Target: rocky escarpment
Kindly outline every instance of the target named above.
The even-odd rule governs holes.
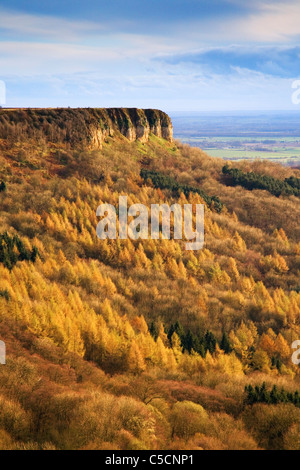
[[[17,139],[27,138],[38,139],[43,139],[49,142],[63,142],[68,143],[72,146],[85,145],[91,148],[101,148],[103,144],[110,137],[121,135],[132,141],[138,140],[142,142],[147,142],[150,134],[172,141],[173,131],[171,120],[167,114],[159,110],[130,108],[80,108],[76,109],[66,108],[58,108],[34,109],[0,109],[0,139],[6,139],[11,137]]]

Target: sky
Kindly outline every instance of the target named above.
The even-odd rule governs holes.
[[[293,83],[300,78],[300,0],[252,0],[248,2],[242,0],[118,0],[0,0],[0,100],[3,104],[3,90],[6,89],[6,107],[126,107],[157,108],[169,112],[195,112],[249,110],[300,110],[300,104],[292,103]]]

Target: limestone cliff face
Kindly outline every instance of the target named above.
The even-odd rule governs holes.
[[[0,109],[0,138],[6,138],[12,135],[19,137],[42,138],[50,142],[65,142],[71,145],[85,145],[92,149],[100,148],[107,139],[121,134],[130,141],[138,140],[144,143],[148,141],[150,134],[172,141],[173,131],[171,120],[167,114],[159,110],[130,108],[81,108],[75,109],[66,108],[48,109]]]
[[[173,129],[171,120],[167,114],[159,110],[145,109],[147,110],[132,108],[110,108],[106,109],[92,110],[101,114],[100,119],[102,126],[104,123],[104,128],[100,129],[98,126],[91,128],[92,140],[92,145],[101,146],[108,136],[113,136],[117,130],[130,141],[138,140],[144,143],[148,141],[150,133],[163,138],[171,142],[173,138]]]

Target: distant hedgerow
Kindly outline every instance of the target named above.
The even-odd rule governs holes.
[[[142,169],[140,173],[141,177],[146,181],[147,179],[151,179],[152,183],[155,188],[165,189],[169,189],[178,196],[182,193],[187,196],[191,193],[196,193],[200,195],[200,196],[210,208],[213,208],[216,212],[220,213],[224,205],[217,196],[210,196],[201,189],[191,186],[178,183],[173,177],[163,174],[153,170]]]

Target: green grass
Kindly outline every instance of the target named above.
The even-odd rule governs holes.
[[[252,160],[256,159],[269,160],[285,164],[300,164],[300,137],[239,137],[210,136],[204,137],[182,138],[182,141],[189,144],[198,146],[211,156],[216,157],[220,157],[229,160],[236,160],[247,159]],[[256,150],[254,146],[261,146],[267,150]],[[230,148],[231,144],[236,148]],[[271,141],[271,144],[266,141]],[[203,141],[203,148],[201,144]]]
[[[231,160],[252,159],[265,159],[274,161],[279,162],[300,162],[300,149],[299,148],[295,149],[282,150],[277,152],[256,151],[236,149],[205,149],[205,152],[211,156],[218,157]]]
[[[253,141],[260,143],[267,140],[270,141],[274,141],[279,143],[282,142],[300,142],[300,137],[271,137],[267,136],[263,137],[248,137],[250,136],[244,137],[240,136],[236,137],[226,136],[218,136],[196,137],[190,137],[180,136],[179,139],[187,143],[197,142],[201,141],[222,142],[232,141],[243,142],[248,142]],[[177,137],[175,134],[174,138],[176,139]]]

